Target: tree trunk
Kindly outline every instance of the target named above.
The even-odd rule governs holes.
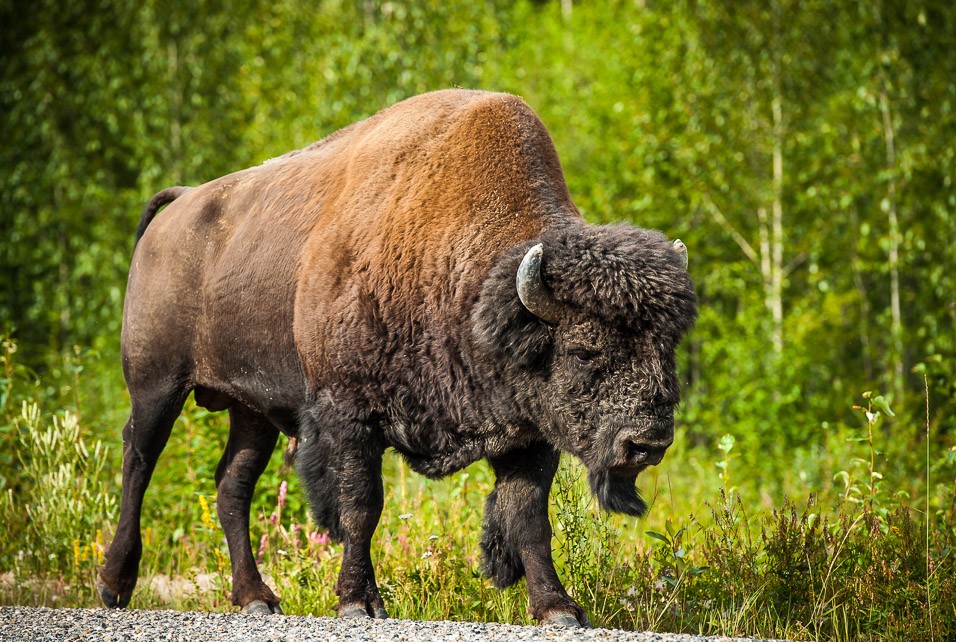
[[[892,378],[891,385],[894,395],[894,402],[898,405],[902,405],[905,392],[904,377],[903,330],[900,299],[899,256],[901,238],[897,207],[898,196],[895,136],[888,96],[882,87],[879,99],[884,135],[887,175],[888,175],[887,194],[881,206],[888,216],[889,238],[888,257],[890,277],[890,299],[892,354]]]
[[[772,343],[775,355],[779,358],[782,354],[784,344],[783,321],[784,317],[782,296],[784,275],[783,254],[783,184],[784,176],[783,153],[784,131],[781,78],[780,7],[778,2],[774,2],[772,9],[772,46],[771,85],[773,94],[771,98],[772,172],[772,186],[771,215],[769,225],[769,264],[767,289],[768,305],[772,323]]]
[[[784,274],[783,257],[783,145],[782,102],[779,92],[779,78],[775,77],[775,93],[772,103],[773,130],[772,173],[772,195],[769,250],[769,260],[768,307],[771,314],[772,326],[772,342],[775,354],[779,357],[782,353],[784,344],[783,327],[783,304],[782,295]]]
[[[850,245],[851,249],[850,261],[854,284],[860,296],[860,325],[859,330],[862,355],[864,380],[869,381],[873,379],[872,352],[869,329],[869,323],[871,311],[869,303],[869,295],[860,265],[862,260],[857,249],[859,241],[856,236]],[[856,204],[850,211],[853,231],[859,236],[860,224]]]
[[[563,19],[566,21],[570,21],[572,13],[573,0],[561,0],[561,6]]]

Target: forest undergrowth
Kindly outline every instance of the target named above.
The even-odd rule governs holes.
[[[956,635],[956,492],[954,450],[897,453],[886,425],[895,419],[884,397],[866,392],[851,403],[859,422],[828,426],[819,450],[783,459],[745,452],[729,434],[715,444],[692,447],[679,438],[662,464],[637,480],[652,507],[647,519],[638,520],[601,513],[589,493],[581,464],[565,456],[552,492],[555,561],[570,593],[586,608],[594,625],[613,628],[817,640],[947,640]],[[76,353],[43,379],[16,362],[16,344],[3,343],[0,431],[4,461],[0,513],[8,535],[0,541],[0,604],[99,607],[93,584],[118,516],[121,410],[86,395],[117,383],[96,355]],[[437,483],[411,473],[397,455],[388,453],[385,463],[386,506],[372,547],[380,586],[392,617],[530,623],[524,584],[499,592],[481,575],[479,542],[483,501],[493,486],[493,475],[483,462]],[[226,437],[225,417],[207,412],[190,402],[176,426],[146,498],[142,574],[130,607],[229,611],[230,571],[224,536],[215,516],[214,469]],[[333,615],[341,547],[310,520],[298,480],[281,462],[281,447],[260,483],[253,508],[252,538],[260,565],[288,614]]]

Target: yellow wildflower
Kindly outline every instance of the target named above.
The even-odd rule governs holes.
[[[199,499],[202,511],[201,520],[204,526],[211,530],[215,530],[215,524],[212,519],[209,506],[205,496],[201,495],[200,494]]]
[[[93,554],[98,565],[102,565],[105,561],[105,557],[104,553],[105,549],[105,542],[102,531],[103,530],[99,529],[96,531],[95,542],[93,549]]]

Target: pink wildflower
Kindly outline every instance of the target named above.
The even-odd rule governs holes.
[[[308,532],[308,541],[310,546],[317,548],[323,548],[329,543],[329,537],[327,533],[315,531]]]
[[[257,563],[261,564],[263,561],[266,548],[268,544],[268,534],[263,534],[263,535],[260,541],[257,558]]]
[[[280,508],[284,507],[286,503],[287,491],[288,484],[284,479],[280,484],[278,498],[278,505]]]

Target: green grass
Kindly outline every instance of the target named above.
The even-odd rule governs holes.
[[[885,401],[876,394],[858,398],[858,423],[821,426],[816,445],[777,456],[748,452],[729,436],[696,447],[679,438],[662,464],[641,477],[638,485],[653,504],[648,518],[637,520],[600,513],[589,494],[580,464],[565,457],[551,496],[555,560],[570,592],[585,607],[595,625],[628,629],[826,640],[947,640],[956,637],[956,498],[954,450],[942,439],[926,440],[926,453],[894,444]],[[72,354],[59,371],[38,376],[15,363],[15,345],[6,341],[0,371],[0,449],[5,454],[0,511],[8,536],[0,540],[0,604],[99,606],[92,584],[118,514],[120,455],[119,435],[126,401],[110,366],[93,355]],[[378,579],[392,618],[498,621],[530,624],[524,584],[499,592],[481,575],[479,542],[483,502],[494,481],[488,465],[480,462],[445,480],[432,481],[411,473],[398,456],[388,453],[385,462],[386,503],[373,548]],[[187,403],[148,491],[143,524],[146,549],[132,608],[229,610],[229,570],[223,534],[215,518],[214,470],[226,436],[225,418]],[[252,536],[263,570],[282,599],[285,613],[331,615],[341,548],[311,524],[297,478],[281,466],[281,447],[260,483],[253,509]]]

